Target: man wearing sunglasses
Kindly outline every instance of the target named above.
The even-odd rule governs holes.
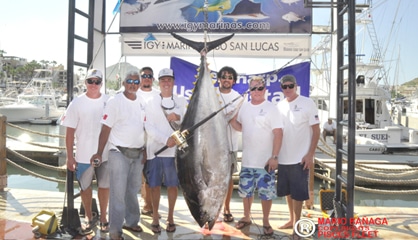
[[[110,222],[109,231],[111,239],[122,239],[122,228],[136,232],[142,232],[142,228],[138,225],[140,218],[140,210],[137,195],[141,185],[141,173],[143,169],[143,165],[142,161],[144,158],[145,132],[144,127],[145,115],[142,109],[143,104],[142,99],[137,96],[140,82],[140,75],[138,71],[129,71],[126,76],[123,83],[124,91],[115,95],[109,99],[106,105],[101,122],[102,126],[99,138],[99,143],[96,154],[91,157],[91,162],[95,159],[102,161],[106,143],[109,145],[109,161],[108,166],[110,170],[110,183],[109,214]]]
[[[140,87],[137,93],[137,95],[143,99],[145,103],[144,107],[155,97],[159,97],[160,91],[153,87],[154,78],[153,73],[153,69],[147,66],[140,69],[140,76],[141,80]],[[141,195],[143,203],[141,214],[151,216],[151,218],[153,214],[152,209],[152,205],[151,194],[150,190],[145,174],[143,174],[142,180]]]
[[[176,226],[174,222],[174,208],[178,194],[178,188],[179,182],[175,163],[176,145],[175,139],[171,136],[173,132],[180,129],[180,124],[186,111],[186,106],[187,102],[184,97],[180,97],[173,93],[174,82],[175,80],[173,69],[165,68],[159,72],[158,79],[161,94],[157,97],[153,98],[146,106],[146,119],[145,126],[147,133],[147,162],[145,166],[145,172],[151,191],[152,207],[153,217],[151,225],[151,230],[155,233],[160,233],[161,229],[159,222],[159,215],[158,211],[160,203],[161,189],[163,182],[167,189],[168,207],[168,214],[166,224],[166,232],[172,232],[176,231]],[[156,156],[154,153],[165,146],[169,147]]]
[[[240,219],[236,225],[236,229],[241,229],[251,224],[250,211],[254,196],[255,188],[257,188],[259,197],[261,201],[263,216],[263,230],[265,235],[272,236],[274,232],[269,222],[269,216],[272,204],[272,200],[276,198],[275,177],[275,170],[278,165],[278,155],[281,147],[283,132],[282,130],[283,124],[276,106],[265,98],[266,93],[265,82],[262,77],[256,76],[251,78],[249,83],[250,95],[251,101],[243,103],[238,113],[231,121],[231,125],[237,130],[242,132],[243,149],[241,170],[239,176],[239,183],[238,192],[239,196],[243,198],[244,216]]]
[[[317,107],[312,99],[297,94],[297,85],[296,78],[292,75],[284,75],[280,81],[285,98],[276,105],[279,111],[283,120],[284,118],[283,142],[281,150],[279,154],[278,180],[277,187],[277,195],[280,197],[286,196],[290,217],[289,221],[278,228],[280,229],[293,228],[296,222],[300,219],[303,202],[309,199],[309,169],[313,167],[314,155],[320,135],[320,131]]]
[[[218,83],[219,87],[216,89],[222,106],[224,106],[235,100],[234,102],[223,110],[228,122],[231,119],[238,109],[238,105],[242,103],[243,99],[239,93],[232,88],[236,82],[238,77],[236,72],[233,68],[228,66],[224,66],[218,71],[217,75]],[[228,192],[227,192],[224,203],[223,216],[223,221],[228,222],[233,222],[234,218],[230,210],[230,201],[232,197],[233,189],[233,183],[232,174],[238,171],[237,164],[237,156],[238,148],[239,132],[233,128],[229,123],[226,128],[231,159],[232,157],[231,176]]]
[[[98,198],[100,206],[100,229],[103,233],[108,231],[107,211],[109,196],[109,175],[107,155],[102,156],[103,161],[99,166],[95,166],[89,159],[94,154],[97,149],[99,136],[101,128],[100,120],[101,120],[108,96],[100,92],[102,84],[102,71],[95,69],[89,69],[85,80],[86,92],[75,98],[69,105],[64,115],[61,120],[61,125],[66,127],[66,138],[67,168],[71,171],[75,171],[78,182],[81,189],[80,194],[85,213],[85,217],[82,229],[84,233],[91,231],[95,224],[96,220],[92,212],[92,189],[91,184],[94,176],[96,176],[98,187]],[[76,146],[76,152],[74,157],[74,143]]]

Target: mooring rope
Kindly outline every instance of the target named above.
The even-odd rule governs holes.
[[[354,185],[354,189],[359,191],[372,193],[381,194],[418,194],[418,189],[410,190],[390,190],[372,189],[363,187],[355,186]],[[315,177],[325,180],[334,184],[335,184],[335,180],[331,178],[318,173],[314,173]],[[343,183],[342,182],[343,186],[347,186]]]
[[[14,128],[31,133],[43,136],[47,136],[61,138],[65,138],[65,136],[63,135],[49,134],[36,131],[31,130],[26,128],[21,127],[7,122],[7,125]]]
[[[42,162],[37,161],[25,156],[24,155],[17,152],[6,147],[7,153],[10,153],[16,156],[25,161],[38,166],[41,167],[51,170],[54,170],[60,172],[66,172],[66,167],[65,165],[57,167],[56,166],[52,166],[48,164],[40,163]]]
[[[409,186],[412,184],[418,184],[418,179],[404,179],[400,180],[390,179],[377,179],[360,176],[356,174],[355,179],[371,183],[377,183],[381,184],[383,183],[389,185],[394,185],[399,186],[404,185]],[[330,169],[335,172],[335,168],[330,166],[327,164],[322,162],[317,159],[315,159],[315,163],[324,168]],[[345,175],[347,174],[345,170],[341,172]]]
[[[53,146],[45,144],[38,143],[32,142],[26,142],[24,143],[40,147],[51,148],[62,150],[64,150],[67,148],[65,147],[57,146]],[[8,135],[7,134],[7,138],[9,138],[13,140],[20,141],[18,138]]]

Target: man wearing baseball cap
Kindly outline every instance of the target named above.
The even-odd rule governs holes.
[[[161,189],[162,182],[167,187],[168,209],[168,214],[166,224],[166,232],[173,232],[177,229],[174,220],[174,208],[177,197],[179,181],[177,175],[175,163],[176,144],[175,140],[171,135],[176,131],[180,129],[180,124],[186,111],[186,98],[173,94],[174,80],[174,74],[173,69],[165,68],[160,71],[158,76],[160,91],[159,97],[155,97],[146,105],[145,109],[146,117],[145,128],[147,132],[147,162],[145,165],[145,174],[151,190],[152,210],[153,211],[151,229],[155,233],[160,233],[161,229],[159,222],[159,215],[158,211],[160,203]],[[165,146],[169,147],[157,155],[154,155],[157,151]]]
[[[69,105],[61,121],[61,125],[66,126],[66,138],[67,168],[71,171],[75,171],[78,182],[81,189],[80,194],[83,206],[85,210],[85,218],[81,228],[85,233],[90,232],[95,225],[96,219],[92,212],[92,189],[91,184],[94,177],[96,175],[98,186],[98,196],[100,207],[100,229],[103,233],[108,231],[107,211],[109,195],[109,188],[110,184],[107,154],[103,156],[102,161],[99,166],[91,163],[90,158],[96,151],[98,146],[98,140],[101,128],[100,120],[101,120],[104,108],[109,97],[100,92],[103,76],[101,71],[96,69],[90,69],[87,73],[85,81],[86,88],[86,92],[75,98]],[[74,156],[74,143],[77,150]]]

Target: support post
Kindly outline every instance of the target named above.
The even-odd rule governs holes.
[[[7,117],[5,116],[0,116],[0,129],[1,133],[0,140],[0,192],[3,192],[4,190],[7,186],[7,163],[6,156],[7,158],[6,143],[6,123]]]

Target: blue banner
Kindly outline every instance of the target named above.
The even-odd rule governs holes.
[[[233,88],[238,92],[242,94],[248,90],[248,83],[252,76],[263,76],[266,81],[267,90],[266,92],[268,100],[274,103],[278,102],[285,97],[284,96],[279,81],[281,77],[287,74],[291,74],[296,77],[298,85],[298,94],[309,97],[310,85],[310,62],[304,62],[299,64],[291,65],[280,70],[274,70],[270,72],[247,75],[242,75],[238,73],[238,78],[236,83]],[[192,94],[193,84],[196,80],[198,66],[196,65],[176,57],[171,57],[170,68],[173,69],[175,76],[175,83],[174,92],[179,95],[189,99]],[[217,83],[216,71],[211,71],[212,80]],[[219,86],[215,82],[214,87]]]

